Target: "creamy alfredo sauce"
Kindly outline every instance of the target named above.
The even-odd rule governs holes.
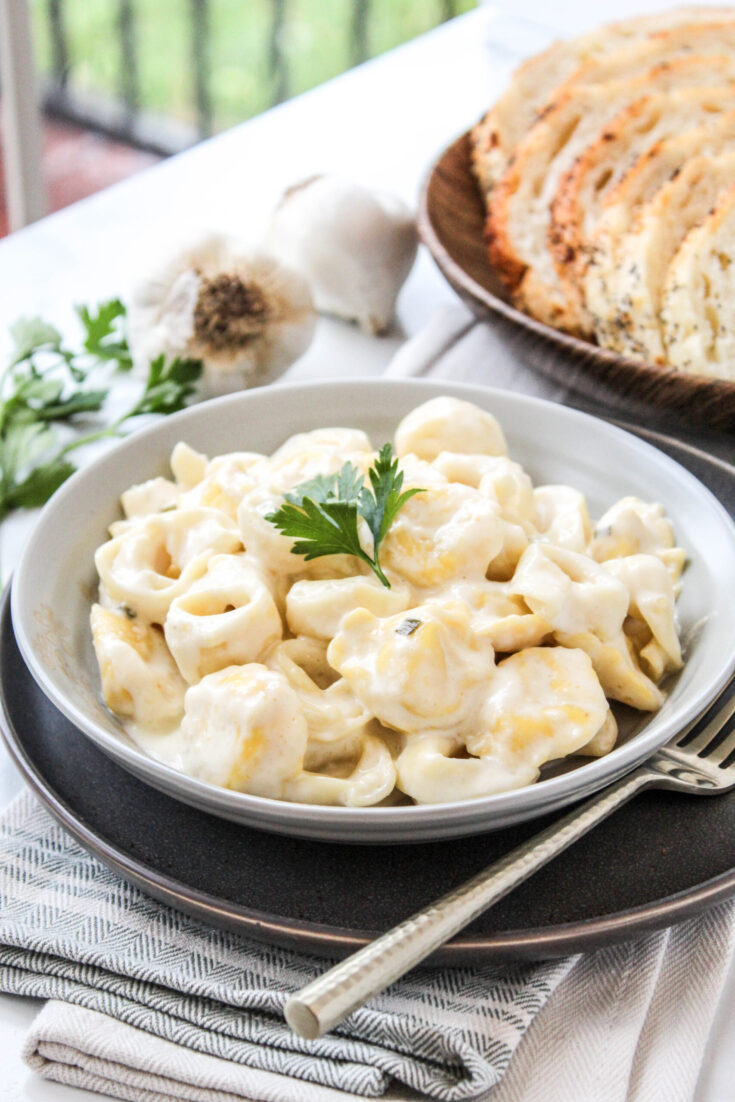
[[[269,457],[244,451],[210,459],[179,443],[171,456],[172,475],[131,487],[122,497],[123,515],[95,556],[101,587],[90,618],[105,701],[144,752],[204,781],[259,795],[302,802],[363,806],[407,798],[426,803],[468,799],[533,783],[543,763],[571,755],[601,755],[613,748],[617,730],[609,700],[652,712],[663,702],[658,682],[682,663],[674,605],[685,560],[661,505],[627,496],[592,523],[583,494],[567,485],[536,485],[508,454],[502,429],[492,415],[466,402],[441,396],[415,409],[398,425],[393,444],[407,488],[421,489],[399,510],[379,548],[388,587],[355,555],[337,554],[306,561],[267,517],[283,504],[285,494],[313,477],[334,475],[348,462],[365,477],[377,458],[373,443],[359,429],[331,428],[295,435]],[[374,554],[369,527],[361,519],[357,528],[364,551]]]

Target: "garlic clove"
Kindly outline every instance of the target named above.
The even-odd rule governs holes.
[[[398,294],[415,260],[418,241],[413,215],[404,202],[396,196],[331,175],[309,178],[286,191],[271,217],[266,239],[269,250],[284,263],[303,274],[309,283],[316,307],[321,312],[357,322],[369,333],[377,334],[387,330],[393,318]]]
[[[131,353],[140,374],[147,374],[150,362],[159,355],[188,357],[202,360],[204,367],[198,396],[209,397],[272,381],[305,352],[314,334],[316,316],[308,285],[303,277],[264,252],[244,249],[238,242],[212,233],[174,251],[168,259],[158,265],[132,289],[127,310],[127,331]]]

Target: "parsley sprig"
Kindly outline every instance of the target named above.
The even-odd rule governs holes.
[[[391,588],[379,562],[379,548],[391,524],[402,507],[414,495],[425,491],[416,487],[401,493],[404,478],[390,444],[386,442],[368,473],[370,487],[364,486],[364,475],[349,461],[335,474],[317,476],[284,495],[285,500],[278,510],[267,515],[266,519],[295,541],[291,550],[293,554],[303,555],[306,561],[325,556],[343,553],[356,556],[369,565],[385,587]],[[365,519],[373,538],[373,555],[368,554],[359,541],[358,517]]]
[[[120,299],[112,299],[99,305],[94,315],[86,306],[77,307],[77,314],[85,328],[84,350],[101,362],[113,360],[118,370],[127,371],[132,369],[133,363],[125,333],[126,308]]]
[[[80,416],[101,412],[110,392],[109,373],[131,370],[132,360],[125,335],[125,306],[116,298],[91,309],[83,306],[76,309],[83,331],[81,348],[68,348],[58,330],[40,318],[20,319],[10,329],[14,344],[9,365],[0,378],[0,519],[16,508],[40,507],[77,468],[67,457],[72,451],[97,439],[120,436],[128,421],[145,413],[172,413],[184,407],[193,393],[202,368],[199,361],[176,359],[167,363],[162,356],[152,363],[142,393],[133,406],[111,424],[61,444],[57,425],[75,426]],[[104,386],[89,386],[90,375],[105,372]]]

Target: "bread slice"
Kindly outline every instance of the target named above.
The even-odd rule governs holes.
[[[715,209],[697,226],[688,233],[669,266],[663,288],[661,313],[663,336],[669,364],[684,372],[735,380],[735,184],[731,184],[719,198]]]
[[[524,62],[515,72],[507,89],[473,131],[473,167],[483,192],[488,193],[503,174],[514,149],[535,121],[537,115],[552,97],[556,89],[590,60],[646,39],[652,35],[682,25],[723,21],[735,16],[735,9],[712,6],[687,6],[606,25],[573,39],[555,42],[548,49]]]
[[[660,321],[663,288],[669,265],[689,230],[707,216],[719,197],[735,180],[735,151],[717,157],[701,156],[687,161],[677,176],[662,187],[641,210],[633,230],[620,245],[620,278],[617,285],[621,295],[618,305],[621,324],[622,351],[628,355],[663,364],[666,358]]]
[[[584,321],[575,301],[570,300],[561,283],[548,244],[551,205],[560,179],[586,147],[594,141],[610,119],[626,106],[647,93],[704,84],[710,80],[712,57],[682,57],[634,78],[591,86],[573,85],[532,128],[517,148],[509,167],[490,197],[486,227],[487,241],[491,262],[511,290],[518,305],[544,322],[574,332],[585,332]]]
[[[633,78],[659,65],[664,65],[684,55],[712,54],[717,55],[732,50],[735,39],[735,19],[732,12],[723,12],[721,17],[713,21],[695,22],[659,30],[647,39],[588,60],[554,91],[554,99],[567,88],[579,84],[599,84],[626,78]]]
[[[549,246],[554,257],[560,280],[567,294],[585,318],[581,325],[590,333],[594,328],[585,308],[584,279],[590,256],[590,240],[606,196],[622,178],[628,168],[654,144],[695,128],[701,123],[713,124],[724,112],[735,108],[733,95],[718,88],[695,88],[644,97],[623,110],[582,153],[561,180],[551,206]],[[733,57],[712,58],[712,81],[725,82],[733,77]]]
[[[625,317],[620,315],[620,301],[623,296],[617,286],[619,278],[624,278],[624,271],[619,258],[619,250],[642,208],[672,176],[679,172],[687,161],[698,156],[729,152],[735,148],[735,104],[732,92],[728,88],[719,100],[724,113],[709,117],[708,123],[691,130],[683,129],[679,135],[656,143],[636,160],[617,185],[608,192],[602,203],[596,225],[589,232],[586,258],[588,265],[583,277],[583,292],[586,311],[591,319],[598,343],[615,351],[624,352]]]

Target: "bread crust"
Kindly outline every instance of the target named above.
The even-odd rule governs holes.
[[[603,85],[573,85],[551,105],[531,129],[516,150],[506,172],[490,196],[486,226],[486,242],[491,262],[512,293],[517,304],[540,320],[578,334],[591,334],[591,325],[577,293],[569,295],[560,279],[549,245],[550,208],[560,181],[579,155],[595,140],[616,114],[648,92],[706,82],[711,71],[711,59],[684,57],[654,69],[635,78],[609,82]]]
[[[471,131],[471,159],[472,169],[483,196],[487,198],[506,167],[508,159],[505,148],[500,139],[496,108],[491,108],[480,120]]]
[[[523,62],[515,71],[507,88],[472,132],[472,164],[483,194],[488,194],[504,173],[514,149],[550,101],[557,98],[565,82],[576,79],[577,84],[588,79],[580,70],[594,60],[682,25],[692,26],[699,23],[711,24],[735,18],[735,8],[683,6],[664,13],[642,16],[609,24],[575,38],[552,43],[547,49]]]

